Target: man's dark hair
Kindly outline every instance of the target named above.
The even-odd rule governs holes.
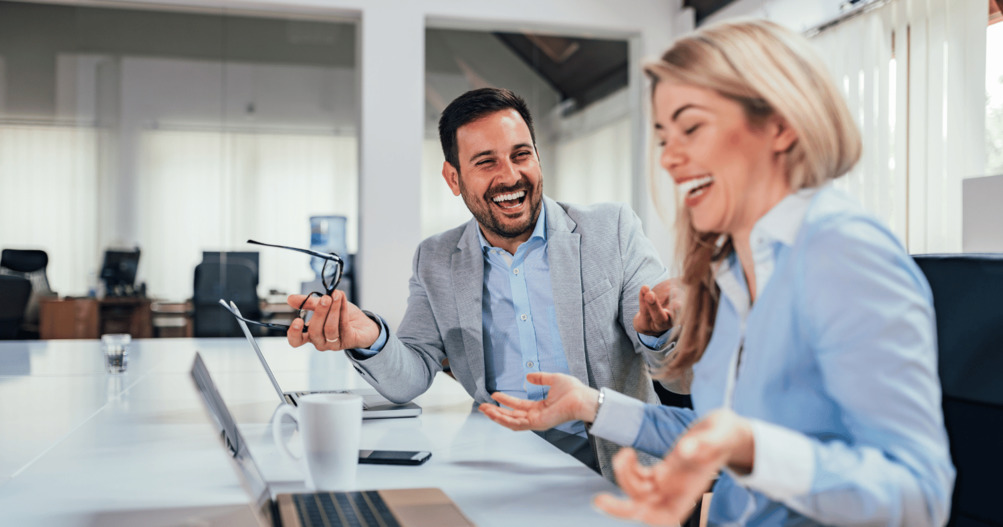
[[[460,168],[456,138],[457,129],[462,126],[495,112],[508,109],[514,109],[521,115],[531,134],[534,149],[536,145],[532,117],[524,100],[509,90],[497,88],[483,88],[469,91],[452,101],[443,111],[439,121],[439,136],[445,159],[459,172]]]

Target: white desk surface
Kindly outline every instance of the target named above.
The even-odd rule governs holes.
[[[0,523],[11,525],[254,525],[250,500],[207,418],[189,375],[195,350],[200,351],[223,397],[251,446],[251,451],[276,493],[303,491],[303,475],[297,466],[281,457],[271,439],[269,422],[279,400],[252,350],[242,339],[140,339],[131,343],[128,371],[120,375],[106,374],[99,340],[0,342]],[[532,433],[508,431],[472,409],[472,400],[454,380],[440,374],[430,390],[415,401],[424,408],[421,417],[363,421],[361,449],[431,450],[432,458],[422,466],[359,465],[357,488],[441,487],[476,525],[625,525],[594,510],[589,503],[596,492],[617,490],[612,484]],[[340,353],[289,348],[283,337],[258,339],[283,390],[368,387]]]

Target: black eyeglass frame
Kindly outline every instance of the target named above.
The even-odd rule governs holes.
[[[319,297],[325,295],[331,295],[340,283],[343,275],[344,261],[337,253],[323,253],[312,250],[280,245],[270,244],[248,239],[246,243],[257,245],[291,250],[326,260],[321,272],[321,278],[325,293],[315,291],[307,294],[297,311],[297,318],[305,320],[307,313],[304,307],[309,299],[315,295]],[[231,315],[247,323],[267,328],[288,331],[291,326],[286,324],[268,323],[247,319],[227,308]],[[336,266],[333,280],[328,283],[326,270],[328,265],[332,264]],[[307,332],[308,326],[304,323],[303,332]]]

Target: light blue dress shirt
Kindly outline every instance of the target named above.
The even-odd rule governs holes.
[[[802,191],[787,197],[756,223],[751,238],[758,295],[751,304],[745,277],[734,253],[717,268],[716,277],[721,293],[712,339],[694,370],[692,393],[694,410],[647,405],[607,390],[607,397],[590,431],[595,435],[656,455],[663,455],[690,424],[714,409],[728,407],[751,421],[755,442],[754,472],[743,477],[726,470],[715,484],[708,522],[717,525],[874,525],[935,526],[946,522],[955,475],[940,408],[941,394],[936,371],[936,336],[931,294],[924,276],[891,232],[864,212],[847,196],[829,187],[816,191]]]
[[[498,391],[520,398],[535,400],[545,399],[547,387],[530,384],[526,380],[526,374],[533,372],[549,372],[570,374],[558,327],[547,253],[546,207],[541,207],[540,214],[530,238],[519,246],[514,255],[503,249],[491,246],[478,228],[478,234],[484,257],[484,281],[482,293],[482,318],[484,341],[486,390],[490,393]],[[557,430],[585,436],[585,427],[581,421],[558,425]]]
[[[545,210],[542,206],[539,218],[529,239],[518,247],[514,255],[491,245],[478,229],[478,235],[484,256],[484,282],[482,294],[482,315],[485,355],[486,387],[489,392],[499,391],[517,397],[538,400],[545,397],[546,387],[529,384],[525,379],[527,373],[540,371],[569,373],[557,324],[547,256],[547,240]]]
[[[485,362],[485,383],[488,393],[499,391],[522,399],[540,400],[546,397],[547,387],[528,384],[525,376],[531,372],[548,372],[570,374],[558,327],[547,253],[546,207],[541,206],[539,216],[530,238],[519,246],[513,256],[503,249],[491,246],[478,228],[478,234],[484,257],[484,279],[482,295],[482,316]],[[371,356],[383,348],[387,338],[386,329],[381,325],[381,334],[371,349],[354,350],[358,355]],[[585,437],[585,427],[581,420],[560,424],[555,429]],[[649,337],[644,343],[653,343],[657,340]]]

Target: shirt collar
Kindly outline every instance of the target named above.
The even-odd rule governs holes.
[[[546,204],[541,199],[540,208],[540,212],[534,229],[529,239],[525,243],[535,239],[538,239],[545,243],[547,241],[546,216]],[[477,224],[477,233],[481,248],[485,253],[492,248],[491,244],[485,238],[479,224]]]
[[[789,246],[793,244],[809,207],[812,199],[819,189],[815,188],[806,188],[792,193],[785,197],[756,222],[751,232],[751,242],[754,247],[768,240],[777,241]]]
[[[812,200],[820,188],[808,188],[789,194],[757,221],[752,230],[750,242],[755,256],[757,252],[767,246],[778,242],[789,246],[793,245]],[[730,297],[736,306],[749,306],[748,292],[739,271],[737,255],[733,252],[716,264],[715,280],[726,296]],[[762,292],[770,276],[760,277],[757,272],[758,289]],[[773,255],[772,251],[766,255],[768,271],[772,271]]]

